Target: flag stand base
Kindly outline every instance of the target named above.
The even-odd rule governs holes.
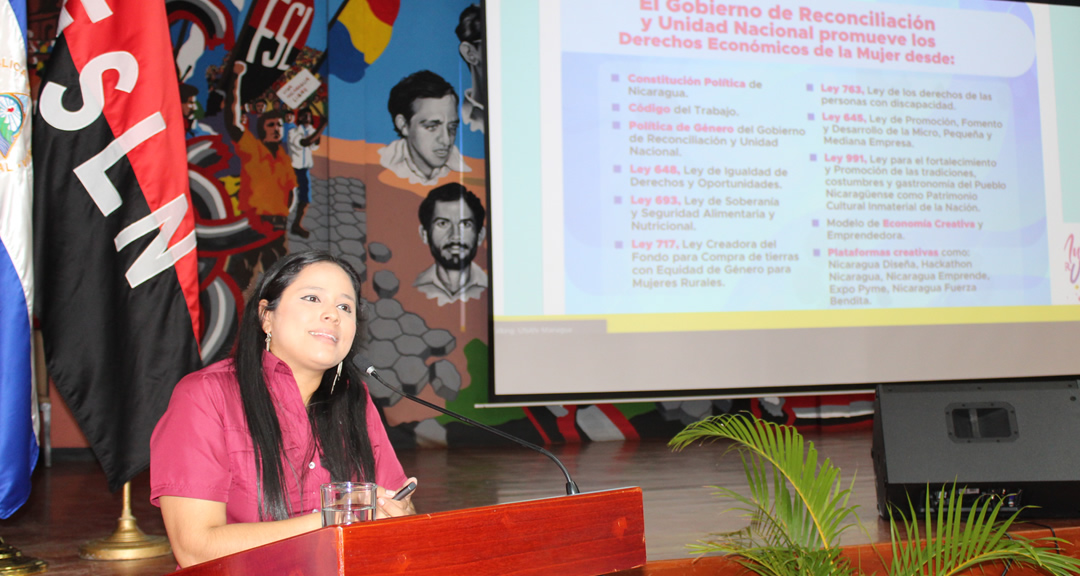
[[[18,576],[43,573],[47,571],[47,563],[39,559],[23,556],[20,550],[6,544],[0,537],[0,576]]]
[[[91,541],[79,547],[79,556],[84,559],[108,561],[146,559],[171,554],[171,548],[167,539],[160,536],[148,536],[139,529],[130,507],[130,481],[123,486],[123,510],[116,529],[109,537]],[[1,571],[0,576],[4,576]]]

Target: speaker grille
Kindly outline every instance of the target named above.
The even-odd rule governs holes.
[[[1015,408],[1008,402],[979,402],[977,403],[950,403],[945,410],[949,438],[954,442],[1015,442],[1019,437]]]

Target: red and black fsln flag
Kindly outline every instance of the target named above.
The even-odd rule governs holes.
[[[193,209],[190,201],[180,100],[163,0],[67,0],[61,12],[59,36],[43,78],[33,125],[35,158],[34,242],[37,295],[35,311],[42,325],[48,373],[74,414],[104,470],[112,491],[149,466],[149,435],[166,408],[174,385],[183,375],[199,367],[198,282]]]

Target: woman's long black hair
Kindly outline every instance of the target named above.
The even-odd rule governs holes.
[[[259,312],[259,301],[267,300],[266,311],[277,309],[284,291],[308,265],[323,262],[338,265],[350,278],[357,296],[356,312],[357,331],[350,350],[343,363],[341,376],[334,387],[336,367],[325,371],[320,385],[308,402],[308,416],[321,456],[321,464],[328,469],[333,481],[375,481],[374,456],[367,430],[366,413],[368,397],[361,380],[360,371],[352,361],[360,346],[362,338],[360,284],[357,274],[348,263],[326,252],[310,251],[289,254],[279,260],[262,275],[245,306],[234,349],[234,366],[248,428],[253,442],[256,471],[260,488],[259,517],[267,521],[290,518],[291,507],[286,496],[282,433],[263,369],[265,337]],[[289,463],[293,477],[307,470],[305,462]]]

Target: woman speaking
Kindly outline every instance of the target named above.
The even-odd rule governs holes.
[[[358,351],[360,326],[359,279],[348,264],[322,251],[288,254],[264,273],[245,307],[232,357],[187,376],[177,384],[168,407],[151,437],[151,501],[160,507],[176,560],[184,567],[320,528],[320,485],[332,481],[365,481],[378,483],[377,518],[415,513],[409,496],[398,502],[391,497],[408,482],[352,357]]]

